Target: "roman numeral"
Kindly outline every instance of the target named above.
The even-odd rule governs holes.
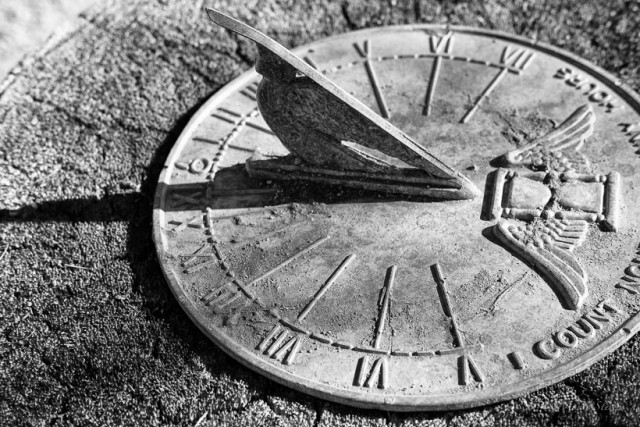
[[[272,131],[267,127],[257,123],[252,122],[250,119],[260,116],[258,109],[252,109],[248,114],[243,114],[226,107],[219,107],[211,116],[230,124],[234,125],[237,129],[245,126],[256,129],[269,135],[274,135]],[[194,138],[204,142],[215,143],[220,143],[220,142],[205,138],[199,137]]]
[[[205,228],[201,223],[202,221],[202,215],[199,215],[188,219],[184,221],[174,220],[170,220],[169,223],[176,225],[171,231],[178,232],[182,232],[188,227],[199,229]]]
[[[175,193],[171,195],[172,204],[174,208],[178,208],[180,209],[190,207],[198,207],[202,205],[201,197],[203,197],[204,193],[200,191],[187,194],[183,194]]]
[[[214,112],[211,116],[223,121],[229,123],[233,125],[238,125],[243,117],[243,114],[237,112],[228,108],[220,107]]]
[[[470,383],[470,379],[472,378],[479,382],[483,382],[485,378],[483,374],[480,370],[478,366],[470,354],[464,354],[458,358],[459,380],[459,385],[466,385]]]
[[[181,264],[184,269],[184,273],[191,274],[196,272],[206,267],[217,263],[217,261],[212,253],[203,253],[207,246],[208,245],[203,245],[191,255],[186,255],[190,257]],[[195,262],[202,258],[205,258],[205,261],[200,263]]]
[[[204,296],[202,300],[207,306],[211,306],[216,310],[221,310],[231,307],[242,298],[243,294],[231,283],[227,283],[214,289]]]
[[[422,114],[426,116],[430,116],[432,109],[432,102],[440,72],[442,59],[442,54],[450,54],[453,42],[453,33],[450,32],[443,36],[432,35],[430,38],[430,45],[431,53],[435,54],[434,60],[431,71],[431,74],[425,98],[425,103]]]
[[[440,55],[441,54],[450,54],[453,43],[453,32],[449,32],[443,36],[437,35],[430,35],[430,45],[431,53]]]
[[[506,46],[503,51],[500,62],[503,65],[510,68],[514,71],[518,73],[522,73],[536,54],[527,49],[521,48],[517,48],[513,51],[511,46]]]
[[[508,72],[512,72],[516,74],[522,73],[532,60],[535,54],[527,49],[519,48],[514,49],[510,46],[506,46],[503,50],[500,61],[501,69],[492,80],[477,99],[473,105],[461,119],[461,123],[468,123],[471,118],[478,109],[481,104],[494,90]]]
[[[369,356],[364,356],[359,359],[354,380],[354,385],[360,387],[370,388],[375,385],[378,389],[385,389],[388,385],[388,363],[386,358],[383,357],[376,359],[370,367]]]
[[[258,81],[252,83],[240,91],[240,93],[253,101],[257,101],[257,90],[259,83]]]
[[[244,151],[248,150],[231,144],[244,128],[249,127],[260,131],[269,135],[274,135],[268,127],[258,123],[254,123],[251,119],[258,117],[260,114],[257,107],[253,108],[250,112],[245,114],[238,112],[226,107],[220,107],[210,116],[233,125],[232,130],[224,137],[217,141],[202,137],[195,136],[193,140],[197,140],[218,145],[218,151],[213,159],[213,166],[211,167],[209,179],[213,179],[219,168],[219,164],[222,160],[228,148],[233,148],[240,149]],[[256,100],[257,82],[248,86],[240,92],[254,101]]]
[[[372,62],[372,58],[371,51],[372,47],[371,41],[366,39],[361,47],[359,43],[354,43],[355,48],[361,57],[365,59],[364,63],[367,74],[374,93],[381,116],[387,120],[390,116],[389,111],[384,97],[381,91],[380,85],[374,68]]]
[[[220,145],[225,141],[223,140],[215,140],[204,137],[197,136],[192,138],[195,141],[207,143],[215,145]],[[255,151],[255,149],[248,148],[241,146],[232,144],[228,144],[227,147],[229,149],[234,149],[240,151],[244,151],[253,154]]]
[[[257,350],[265,354],[271,358],[280,361],[285,365],[289,365],[294,362],[296,356],[300,349],[303,339],[301,335],[293,333],[293,336],[289,336],[290,332],[288,329],[283,328],[280,324],[276,324],[272,330],[268,334],[260,343],[257,347]]]

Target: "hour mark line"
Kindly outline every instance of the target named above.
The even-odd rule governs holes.
[[[432,274],[436,283],[444,314],[451,319],[452,327],[458,347],[464,347],[464,340],[459,330],[456,318],[451,309],[451,305],[446,284],[446,280],[441,267],[438,263],[431,266]]]
[[[376,73],[372,63],[371,48],[371,41],[367,39],[364,42],[362,48],[359,43],[354,43],[355,48],[361,57],[365,59],[364,64],[380,111],[382,118],[388,119],[390,116],[386,102],[382,93]]]
[[[431,113],[432,107],[432,102],[440,72],[443,54],[449,55],[450,53],[453,42],[453,34],[450,32],[441,37],[434,35],[430,36],[430,43],[431,53],[435,54],[433,65],[425,99],[425,103],[422,114],[428,117]]]
[[[489,85],[485,88],[481,94],[476,100],[474,104],[467,112],[461,120],[463,124],[467,123],[478,109],[480,105],[491,93],[500,82],[503,78],[508,72],[508,68],[503,68],[496,75],[492,80]]]
[[[346,269],[351,263],[356,256],[355,254],[351,254],[342,261],[342,262],[325,283],[317,292],[311,301],[307,305],[299,315],[297,320],[302,321],[309,313],[316,304],[335,282],[337,279]]]
[[[390,307],[391,298],[397,267],[393,265],[387,269],[384,287],[382,291],[380,306],[379,311],[380,309],[378,320],[376,327],[375,338],[373,346],[375,349],[379,349],[380,345],[380,341],[386,324],[386,321]]]
[[[431,75],[425,99],[425,103],[422,114],[428,117],[431,113],[432,107],[432,103],[433,95],[435,91],[436,85],[438,79],[441,66],[441,56],[436,56],[434,60],[431,72]]]
[[[291,256],[270,270],[250,282],[247,286],[251,286],[271,275],[287,265],[288,264],[301,256],[309,252],[329,240],[330,236],[326,236],[317,240],[310,245]]]
[[[445,315],[450,319],[457,347],[462,351],[462,355],[458,357],[459,380],[459,384],[464,385],[468,385],[471,375],[477,382],[483,382],[485,378],[484,375],[475,361],[469,353],[473,346],[465,346],[464,339],[459,329],[458,323],[452,308],[446,285],[446,278],[440,265],[437,263],[431,266],[431,271],[436,284],[442,307]],[[444,355],[444,352],[439,353]]]
[[[508,72],[515,70],[519,75],[527,67],[535,55],[535,54],[526,49],[519,48],[512,51],[511,46],[506,46],[503,50],[500,61],[501,69],[494,77],[490,83],[476,100],[474,104],[461,119],[461,123],[466,124],[478,109],[480,105],[493,91]]]

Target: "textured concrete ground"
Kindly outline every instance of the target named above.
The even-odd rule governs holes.
[[[77,25],[76,20],[78,13],[87,8],[96,1],[92,0],[2,0],[0,4],[0,78],[4,78],[7,74],[18,62],[21,58],[42,46],[46,39],[54,34],[60,34],[72,29]]]
[[[0,423],[8,425],[198,425],[363,426],[387,425],[416,426],[525,425],[635,425],[640,417],[640,340],[636,338],[588,370],[561,383],[513,401],[477,409],[446,413],[398,414],[358,410],[307,397],[266,380],[239,365],[209,342],[182,312],[162,278],[151,239],[151,201],[160,166],[190,114],[211,94],[250,65],[255,53],[248,44],[213,30],[195,1],[120,1],[89,13],[72,33],[25,62],[22,68],[0,84],[0,230]],[[217,1],[215,6],[248,22],[290,46],[358,28],[408,22],[446,22],[494,28],[555,44],[585,57],[621,77],[635,89],[640,90],[640,4],[628,1],[557,2],[499,1],[478,2],[429,0],[369,2],[353,0],[340,2],[277,0],[235,2]]]

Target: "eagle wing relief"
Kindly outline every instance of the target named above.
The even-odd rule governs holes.
[[[488,219],[499,220],[493,227],[494,234],[503,246],[512,251],[537,268],[554,290],[565,308],[577,311],[587,298],[587,274],[573,253],[574,249],[584,241],[591,224],[598,223],[602,231],[618,231],[620,224],[620,216],[622,181],[619,173],[611,171],[608,175],[592,174],[589,159],[578,151],[594,130],[595,115],[590,105],[583,105],[575,110],[565,121],[551,131],[520,148],[508,152],[500,158],[502,164],[510,168],[528,168],[529,170],[498,169],[492,173],[494,177],[489,199]]]
[[[588,221],[579,220],[538,219],[526,225],[506,220],[501,220],[493,227],[494,233],[503,245],[517,254],[536,267],[547,280],[558,296],[563,306],[568,309],[575,310],[579,308],[585,300],[588,294],[587,283],[588,278],[586,272],[581,266],[572,251],[584,241],[589,229]]]
[[[592,135],[594,129],[595,115],[590,105],[586,104],[577,109],[562,123],[546,134],[532,141],[524,146],[510,151],[504,155],[501,163],[508,167],[527,167],[531,169],[561,172],[573,171],[580,172],[588,172],[591,167],[588,158],[579,152],[587,138]]]

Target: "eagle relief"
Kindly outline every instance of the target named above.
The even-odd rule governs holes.
[[[508,152],[499,159],[502,167],[493,172],[490,212],[490,219],[499,219],[493,227],[494,234],[505,247],[519,255],[537,268],[556,293],[564,307],[571,310],[579,310],[588,295],[588,275],[572,251],[584,241],[589,232],[590,224],[598,224],[602,230],[614,232],[619,229],[621,180],[619,172],[611,172],[606,175],[593,173],[591,162],[580,150],[589,136],[593,133],[595,116],[590,105],[583,105],[577,109],[561,124],[546,134],[521,147]]]

